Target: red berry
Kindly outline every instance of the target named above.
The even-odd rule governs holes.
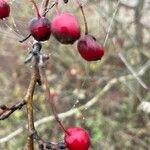
[[[80,34],[80,25],[76,17],[68,13],[63,13],[56,15],[53,19],[51,25],[51,30],[55,38],[60,42],[64,44],[73,44],[78,38],[79,40]]]
[[[85,60],[89,61],[93,61],[100,60],[104,54],[104,48],[101,44],[97,42],[95,38],[93,36],[86,34],[88,35],[86,35],[80,39],[79,40],[77,45],[78,49],[78,50],[80,54]]]
[[[73,127],[75,128],[70,128],[66,130],[68,132],[66,133],[65,134],[64,140],[66,145],[69,150],[88,150],[88,149],[90,145],[90,138],[88,132],[82,128],[78,127]]]
[[[6,0],[0,0],[0,19],[3,19],[9,16],[10,12],[10,7],[8,3],[7,4]]]
[[[51,27],[50,23],[48,19],[44,17],[39,17],[41,18],[35,18],[31,21],[30,26],[29,28],[32,36],[38,41],[45,41],[49,39],[50,37],[51,31]]]

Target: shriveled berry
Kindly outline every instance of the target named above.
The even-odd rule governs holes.
[[[10,7],[6,0],[0,0],[0,19],[3,19],[9,16],[10,12]]]
[[[38,18],[34,18],[31,22],[29,28],[32,36],[38,41],[45,41],[49,39],[51,34],[51,27],[50,23],[48,19],[44,17],[40,17]]]
[[[90,137],[87,131],[82,128],[78,127],[74,127],[72,128],[68,128],[67,131],[69,133],[65,133],[65,135],[64,140],[66,145],[69,150],[88,150],[90,145]]]
[[[75,16],[71,14],[67,13],[62,13],[57,15],[56,15],[53,19],[51,23],[51,30],[55,38],[60,42],[64,44],[73,44],[78,38],[79,40],[80,34],[80,26],[79,22]]]
[[[88,61],[94,61],[99,60],[103,57],[104,53],[104,48],[101,44],[97,42],[95,38],[93,36],[86,34],[88,35],[86,35],[80,39],[79,40],[77,45],[78,49],[79,52],[82,57],[83,58]]]

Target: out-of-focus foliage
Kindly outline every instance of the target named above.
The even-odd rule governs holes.
[[[133,68],[136,72],[144,68],[149,61],[150,55],[149,51],[150,47],[150,17],[150,6],[148,0],[121,0],[116,16],[113,21],[112,27],[109,34],[109,37],[106,43],[106,49],[104,58],[100,61],[96,62],[85,62],[80,56],[77,51],[76,44],[67,46],[59,44],[52,36],[48,42],[44,43],[43,52],[50,54],[50,59],[47,66],[48,68],[47,72],[51,90],[55,92],[55,102],[59,112],[65,112],[73,107],[77,107],[86,103],[92,98],[113,78],[118,78],[126,75],[131,74],[118,55],[118,52],[122,52],[127,61]],[[141,100],[150,101],[150,94],[138,83],[136,79],[127,80],[123,83],[119,83],[114,86],[93,106],[63,120],[65,127],[76,126],[82,126],[90,132],[92,143],[91,150],[148,150],[150,143],[150,128],[149,115],[137,110]],[[22,99],[24,95],[28,85],[30,77],[30,65],[24,65],[23,62],[27,54],[28,48],[31,48],[31,39],[22,44],[17,41],[28,34],[28,23],[35,15],[34,10],[31,9],[31,3],[25,0],[17,1],[11,1],[11,9],[12,13],[10,18],[4,22],[0,21],[0,99],[2,104],[11,104]],[[117,5],[117,0],[84,0],[83,4],[88,23],[90,33],[94,35],[99,42],[103,43],[110,25],[112,17]],[[10,133],[25,125],[27,122],[26,118],[27,116],[25,107],[21,110],[17,111],[8,119],[0,122],[0,138],[7,136]],[[41,87],[37,87],[34,98],[34,108],[35,120],[51,115],[50,107],[45,99],[44,91]],[[37,129],[45,140],[54,142],[63,139],[63,133],[55,121],[40,125]],[[23,150],[26,142],[27,134],[26,129],[24,132],[6,143],[0,143],[0,149],[15,150]],[[62,2],[60,9],[69,11],[77,15],[80,21],[82,30],[84,33],[84,25],[80,10],[74,1],[70,1],[65,6]],[[146,85],[149,86],[150,80],[150,69],[148,69],[141,78]],[[48,17],[51,18],[55,15],[55,8],[49,12]],[[10,30],[12,27],[19,35]],[[38,4],[40,4],[40,0],[37,0]]]

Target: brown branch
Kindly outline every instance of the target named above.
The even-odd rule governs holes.
[[[28,137],[26,150],[34,150],[33,137],[34,136],[30,133],[35,130],[34,124],[33,109],[33,96],[35,88],[37,81],[41,80],[40,79],[40,77],[38,65],[38,60],[39,59],[35,58],[35,63],[33,67],[33,70],[29,86],[26,94],[25,99],[27,102],[27,109],[28,123],[28,127],[29,133]]]
[[[14,112],[19,109],[21,109],[25,104],[26,106],[26,101],[24,100],[20,101],[22,102],[17,102],[17,103],[12,105],[12,106],[9,107],[5,105],[0,105],[0,109],[2,110],[0,113],[0,120],[2,120],[6,119]]]

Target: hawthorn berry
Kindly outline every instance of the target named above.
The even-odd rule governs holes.
[[[77,44],[77,47],[79,52],[82,57],[83,58],[88,61],[93,61],[100,60],[104,54],[104,47],[99,43],[98,43],[94,37],[88,34],[84,35],[81,39],[80,38]]]
[[[38,41],[45,41],[49,39],[51,34],[51,27],[50,23],[48,19],[44,17],[40,17],[38,18],[34,18],[30,23],[30,24],[29,28],[32,36]]]
[[[60,42],[64,44],[73,44],[78,38],[79,40],[80,34],[80,26],[79,22],[75,16],[71,14],[67,13],[61,13],[57,15],[53,18],[53,19],[51,23],[51,31],[55,38]]]
[[[72,127],[74,128],[69,128],[65,131],[67,131],[65,134],[64,140],[66,145],[69,150],[88,150],[88,149],[90,145],[90,137],[87,131],[82,128],[78,127]]]
[[[10,7],[6,0],[0,0],[0,19],[3,19],[9,16],[10,12]]]
[[[50,22],[46,17],[42,16],[41,15],[37,6],[37,5],[34,0],[31,0],[31,2],[32,2],[35,9],[35,10],[37,17],[38,18],[33,18],[35,19],[31,20],[29,27],[30,32],[31,34],[29,35],[31,35],[36,39],[34,40],[41,41],[45,41],[49,39],[51,34],[51,26]]]

